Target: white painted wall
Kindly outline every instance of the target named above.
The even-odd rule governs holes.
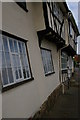
[[[0,120],[2,119],[2,95],[0,90]]]
[[[0,120],[2,119],[2,99],[1,88],[2,90],[1,85],[1,77],[0,79]],[[0,1],[0,29],[2,29],[2,3]],[[0,62],[2,65],[2,58]],[[1,67],[0,69],[1,71]]]
[[[27,5],[29,12],[27,13],[22,9],[15,3],[3,3],[3,9],[2,7],[3,12],[2,16],[3,20],[2,29],[5,31],[20,37],[25,39],[28,40],[28,49],[30,61],[32,73],[33,73],[34,80],[30,82],[26,83],[22,85],[7,91],[2,94],[2,114],[3,118],[25,118],[29,117],[35,113],[39,108],[44,101],[46,100],[49,95],[59,84],[59,66],[58,59],[59,53],[57,52],[56,45],[55,45],[52,43],[45,40],[44,41],[42,44],[43,46],[48,48],[52,50],[52,56],[55,70],[55,74],[50,75],[45,77],[44,72],[41,55],[40,50],[38,43],[38,39],[36,29],[38,30],[39,29],[37,25],[39,24],[34,25],[34,19],[33,12],[34,10],[36,15],[36,9],[32,7],[36,6],[33,4],[35,3],[27,3]],[[39,13],[38,16],[40,17]],[[42,29],[41,27],[40,29]],[[42,25],[42,22],[41,23]]]
[[[77,44],[78,42],[77,47],[77,54],[79,54],[80,56],[80,36],[78,36],[77,39]]]

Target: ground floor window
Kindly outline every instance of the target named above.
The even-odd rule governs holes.
[[[51,50],[46,49],[42,48],[41,47],[41,52],[42,58],[44,69],[45,75],[46,75],[50,73],[54,72],[54,70],[52,58]]]
[[[32,77],[31,74],[30,66],[28,56],[26,44],[27,43],[22,41],[18,39],[16,39],[5,35],[1,35],[0,33],[0,75],[2,82],[3,87],[5,87],[21,81],[28,80]]]
[[[65,69],[67,69],[67,61],[68,57],[66,53],[62,52],[61,57],[61,66],[62,70]]]

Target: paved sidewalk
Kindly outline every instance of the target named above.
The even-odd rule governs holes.
[[[68,91],[67,89],[65,93],[63,94],[65,95],[60,95],[58,100],[57,100],[55,104],[47,115],[44,115],[44,118],[80,118],[80,68],[76,68],[75,74],[73,79],[71,83],[71,86]]]

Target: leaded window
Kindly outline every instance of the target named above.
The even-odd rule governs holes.
[[[45,75],[50,73],[54,72],[53,62],[52,59],[51,50],[49,50],[41,48],[41,52],[42,58],[44,69]]]
[[[64,69],[67,69],[67,57],[68,57],[66,53],[62,52],[61,59],[61,63],[62,67],[60,68]]]
[[[16,83],[21,81],[28,80],[31,78],[31,74],[30,67],[29,63],[28,56],[26,49],[27,49],[26,46],[26,42],[24,42],[18,39],[19,40],[3,35],[0,34],[0,74],[2,82],[3,87],[5,87]]]

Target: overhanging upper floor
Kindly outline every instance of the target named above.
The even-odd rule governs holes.
[[[73,56],[76,55],[76,51],[74,50],[70,44],[69,45],[63,48],[62,51],[62,52],[66,52],[69,56]]]
[[[50,28],[44,29],[46,30],[39,31],[37,32],[39,39],[39,46],[41,46],[42,40],[46,39],[50,41],[51,41],[57,45],[57,49],[59,49],[65,45],[65,40],[63,38],[62,39],[60,35],[56,33],[53,29],[49,27]]]

